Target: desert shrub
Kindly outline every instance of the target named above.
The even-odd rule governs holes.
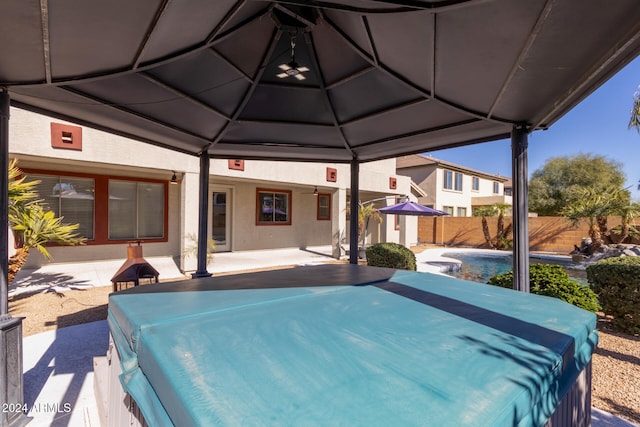
[[[633,334],[640,334],[640,257],[611,257],[597,262],[587,267],[587,278],[590,284],[598,295],[604,312],[609,315],[613,316],[612,326],[621,331]]]
[[[534,294],[543,295],[558,298],[568,303],[589,311],[595,312],[600,309],[597,294],[588,286],[583,285],[571,279],[561,265],[543,264],[530,264],[530,292]],[[513,271],[511,271],[491,277],[487,283],[506,288],[513,288]]]
[[[366,249],[366,257],[368,266],[384,267],[398,269],[410,270],[415,271],[416,269],[416,258],[414,253],[409,249],[402,245],[395,243],[388,242],[375,244]]]

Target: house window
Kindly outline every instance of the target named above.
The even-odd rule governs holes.
[[[443,206],[443,211],[452,216],[453,216],[454,211],[454,207],[452,206]]]
[[[158,241],[166,241],[168,230],[167,198],[168,184],[165,180],[156,180],[119,177],[115,179],[107,175],[77,174],[60,175],[47,171],[23,169],[28,179],[41,181],[36,188],[45,209],[53,211],[57,217],[63,217],[64,224],[79,224],[78,234],[88,239],[88,245],[101,245],[133,240]]]
[[[291,191],[283,190],[277,190],[257,189],[257,204],[256,209],[257,213],[257,217],[256,221],[257,225],[291,225]]]
[[[31,174],[27,176],[29,181],[39,180],[41,182],[36,187],[43,209],[53,211],[56,217],[64,217],[64,224],[80,224],[76,232],[91,241],[94,237],[94,214],[95,210],[94,199],[95,182],[93,178],[86,178],[62,176]]]
[[[467,208],[465,207],[458,207],[457,210],[457,216],[462,217],[466,217],[467,215]]]
[[[317,197],[317,220],[331,220],[331,194],[319,193]]]
[[[462,191],[463,185],[462,186],[463,174],[461,173],[454,173],[449,170],[444,170],[444,177],[443,188],[449,190]]]
[[[480,187],[479,177],[474,177],[476,176],[472,177],[472,191],[479,191],[479,185]]]
[[[494,181],[493,184],[493,194],[499,194],[499,183]]]
[[[457,191],[462,191],[463,187],[463,174],[461,173],[455,173],[455,182],[454,189]]]
[[[445,189],[449,189],[449,190],[453,189],[453,172],[449,170],[444,170],[444,177],[443,188]]]
[[[108,240],[142,239],[164,238],[164,185],[159,183],[116,180],[109,180],[109,227]]]

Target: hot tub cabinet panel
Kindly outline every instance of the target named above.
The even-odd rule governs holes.
[[[590,361],[597,339],[595,315],[554,299],[436,275],[352,265],[325,265],[284,270],[190,280],[131,289],[110,295],[109,322],[118,362],[110,366],[121,371],[122,393],[131,395],[149,425],[206,426],[268,425],[423,426],[590,426]]]

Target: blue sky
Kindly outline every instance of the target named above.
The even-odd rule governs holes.
[[[640,133],[627,128],[634,95],[640,84],[640,58],[639,56],[545,131],[536,131],[529,135],[528,159],[529,163],[529,174],[543,166],[547,159],[560,156],[569,156],[581,153],[590,153],[604,156],[609,159],[617,161],[623,165],[623,171],[627,180],[626,186],[631,186],[632,199],[640,202],[640,192],[637,187],[640,176]],[[490,173],[511,176],[511,155],[510,140],[501,140],[493,142],[446,150],[440,150],[427,153],[433,157]]]

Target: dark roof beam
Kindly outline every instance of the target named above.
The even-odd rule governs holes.
[[[537,19],[535,24],[528,36],[518,56],[496,96],[490,108],[487,113],[487,117],[491,117],[495,109],[501,100],[511,82],[518,71],[522,69],[521,64],[528,55],[530,50],[541,31],[552,9],[552,1],[548,0]]]
[[[253,83],[253,79],[247,74],[242,70],[239,68],[224,56],[220,53],[216,51],[213,47],[210,47],[210,48],[206,50],[223,61],[230,67],[236,71],[237,73],[241,75],[243,79],[250,83]]]
[[[312,40],[312,35],[309,33],[305,33],[305,41],[308,47],[311,61],[313,62],[312,66],[317,70],[318,79],[321,87],[324,101],[331,114],[331,118],[334,125],[339,131],[341,141],[348,152],[355,157],[355,155],[345,135],[342,127],[338,120],[332,103],[325,86],[325,80],[320,70],[316,49],[315,51]]]
[[[168,124],[162,121],[155,119],[126,107],[125,105],[108,102],[104,99],[94,96],[78,90],[72,87],[65,86],[61,86],[60,89],[67,91],[85,99],[90,100],[102,106],[108,107],[138,118],[151,123],[157,126],[163,127],[182,134],[188,135],[208,144],[210,142],[207,138],[177,126]]]
[[[317,122],[301,121],[286,120],[268,119],[254,119],[249,118],[245,119],[241,119],[235,120],[235,123],[268,124],[291,125],[297,126],[301,125],[305,125],[318,127],[335,128],[332,124],[321,123]]]
[[[556,101],[551,105],[555,106],[544,116],[531,126],[531,130],[541,129],[545,129],[553,123],[550,123],[552,117],[560,117],[584,99],[591,92],[584,92],[590,88],[598,87],[613,75],[617,71],[611,71],[603,74],[603,70],[609,67],[612,62],[618,62],[626,64],[636,58],[640,53],[640,48],[638,48],[632,53],[628,52],[629,47],[637,44],[640,39],[640,20],[622,39],[626,42],[618,42],[600,58],[600,60],[595,62],[601,64],[588,70],[577,82],[576,86],[569,88],[566,92],[559,95]],[[583,92],[582,97],[574,100],[571,104],[568,100],[570,99],[569,93]]]
[[[275,3],[275,8],[281,12],[293,18],[305,26],[306,29],[308,30],[312,29],[315,25],[315,23],[311,21],[310,21],[289,9],[280,5],[280,4]]]
[[[205,45],[211,45],[215,41],[216,37],[221,30],[238,12],[245,4],[248,1],[243,0],[237,2],[229,11],[225,16],[219,23],[210,33],[205,40]],[[247,21],[244,21],[244,23],[250,22],[256,18],[254,16]],[[261,17],[265,15],[261,12],[259,15]]]
[[[383,63],[376,64],[375,59],[365,52],[351,39],[342,31],[327,17],[323,15],[325,22],[345,40],[349,46],[365,60],[378,69],[401,83],[421,96],[427,99],[433,98],[442,103],[465,114],[478,118],[495,122],[513,124],[513,122],[508,120],[492,117],[488,117],[484,114],[464,107],[451,102],[440,97],[438,97],[416,85],[402,76],[387,67]]]
[[[380,116],[390,112],[415,105],[430,101],[430,99],[419,98],[414,100],[394,105],[359,116],[346,121],[342,122],[342,126],[346,126],[354,124],[358,122]]]
[[[267,65],[276,47],[281,35],[281,31],[277,29],[274,29],[268,46],[261,60],[261,64],[258,68],[251,84],[244,95],[231,117],[231,121],[224,125],[223,127],[207,146],[202,148],[204,152],[217,143],[223,138],[227,131],[231,122],[232,121],[237,119],[250,99],[256,88],[260,79],[264,73]]]
[[[45,71],[45,79],[47,84],[51,84],[52,80],[50,49],[49,26],[48,8],[48,4],[47,0],[40,0],[40,11],[42,30],[42,35],[43,39],[42,43],[43,51],[43,59]]]
[[[227,115],[208,104],[207,104],[192,96],[180,90],[161,81],[155,77],[145,72],[137,74],[149,81],[176,95],[179,99],[184,99],[200,107],[205,109],[214,114],[228,121],[230,119]]]
[[[344,77],[335,81],[331,83],[327,83],[325,87],[328,91],[329,90],[333,89],[354,79],[366,74],[376,69],[372,66],[367,67],[362,69]]]
[[[135,58],[131,67],[134,70],[138,68],[140,64],[142,56],[148,45],[148,43],[161,18],[166,11],[170,0],[163,0],[158,9],[143,38],[140,44],[136,53]]]
[[[492,0],[447,0],[434,3],[414,0],[391,1],[379,0],[369,0],[373,3],[378,3],[382,5],[388,4],[390,7],[363,7],[353,6],[327,1],[291,0],[277,0],[278,3],[328,9],[342,10],[360,13],[374,14],[387,13],[409,12],[419,10],[425,10],[435,12],[443,12],[470,6]]]

